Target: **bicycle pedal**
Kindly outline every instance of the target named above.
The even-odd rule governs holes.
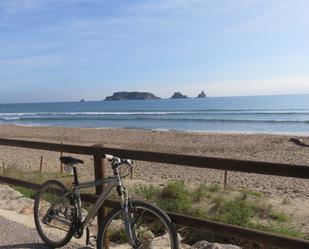
[[[87,246],[94,247],[95,249],[96,245],[97,237],[95,236],[89,236],[91,237],[87,238],[86,243]]]
[[[96,236],[90,236],[88,243],[88,246],[95,247],[96,246],[97,238]]]
[[[90,230],[87,226],[86,231],[86,245],[89,246],[94,247],[96,246],[97,236],[91,235],[90,234]]]

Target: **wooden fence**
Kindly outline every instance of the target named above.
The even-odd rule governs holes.
[[[48,143],[20,140],[4,139],[0,139],[0,145],[7,146],[69,153],[93,156],[95,176],[96,179],[105,177],[106,161],[103,159],[105,154],[111,154],[120,157],[129,158],[135,160],[195,167],[213,169],[242,172],[300,178],[305,179],[309,179],[309,167],[305,165],[296,165],[251,161],[226,159],[210,157],[186,155],[153,152],[132,150],[105,147],[98,145],[92,146],[88,146]],[[194,228],[207,230],[213,233],[242,239],[256,243],[291,249],[309,249],[309,241],[295,238],[287,237],[265,232],[208,220],[174,213],[169,214],[174,223]],[[40,187],[40,185],[24,181],[3,176],[0,176],[0,182],[36,190]],[[101,193],[103,186],[96,187],[96,195],[82,195],[83,201],[94,202]],[[106,207],[113,207],[120,204],[115,201],[108,200],[104,203]],[[102,208],[98,214],[98,220],[100,225],[104,215],[104,208]]]

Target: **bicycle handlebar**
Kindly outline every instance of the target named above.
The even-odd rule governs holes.
[[[114,156],[107,154],[105,154],[105,158],[108,160],[112,161],[114,158]]]
[[[132,166],[133,165],[133,161],[129,159],[123,159],[118,157],[112,156],[114,155],[105,154],[105,158],[110,161],[118,165],[125,164],[130,165],[128,166]]]

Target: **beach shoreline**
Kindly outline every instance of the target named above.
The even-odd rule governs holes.
[[[165,129],[157,128],[159,129],[141,128],[116,127],[75,127],[55,125],[23,124],[0,124],[0,128],[9,126],[18,127],[26,127],[45,128],[70,129],[93,130],[128,130],[138,131],[161,132],[173,132],[199,134],[205,134],[209,135],[213,134],[240,135],[267,135],[290,136],[298,136],[306,138],[309,137],[309,132],[282,132],[268,131],[270,132],[262,131],[232,131],[210,130],[185,130],[169,129]]]

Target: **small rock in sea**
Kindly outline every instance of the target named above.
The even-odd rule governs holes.
[[[196,97],[199,98],[206,98],[206,95],[204,91],[203,91]]]
[[[179,92],[176,92],[172,95],[171,99],[185,99],[189,97],[185,95],[183,95],[183,94]]]

